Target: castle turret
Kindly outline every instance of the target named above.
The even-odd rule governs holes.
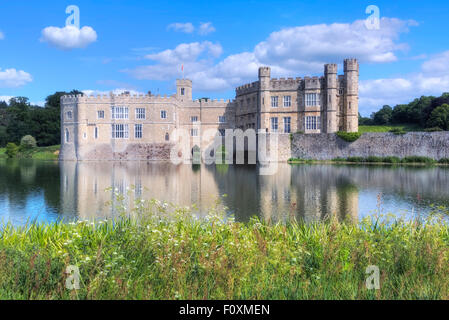
[[[357,59],[344,59],[344,69],[345,89],[344,96],[343,115],[344,119],[343,121],[344,131],[349,132],[358,132],[358,92],[359,70],[359,65]]]
[[[178,79],[176,80],[177,88],[177,96],[178,100],[183,101],[192,101],[192,81],[187,79]]]
[[[324,70],[325,82],[326,86],[325,91],[325,99],[323,106],[324,119],[323,124],[323,132],[329,133],[333,133],[338,131],[337,111],[337,64],[326,64]]]
[[[257,117],[257,129],[262,129],[260,128],[266,127],[266,123],[268,123],[268,120],[264,118],[266,114],[262,112],[269,111],[271,104],[270,85],[271,75],[271,71],[270,67],[259,67],[259,99]]]

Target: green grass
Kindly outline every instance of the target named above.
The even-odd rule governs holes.
[[[437,161],[431,158],[420,156],[409,156],[402,159],[394,156],[382,157],[370,156],[365,158],[363,157],[359,157],[337,158],[333,159],[334,162],[339,162],[362,163],[376,163],[399,164],[422,164],[431,165],[439,163],[440,164],[446,164],[445,159],[440,160],[442,161]]]
[[[376,132],[390,132],[393,130],[399,132],[401,132],[422,131],[423,129],[416,125],[412,125],[412,124],[408,125],[407,124],[403,125],[381,125],[363,126],[359,126],[359,133]]]
[[[395,164],[414,165],[418,164],[423,165],[449,165],[449,158],[443,158],[438,161],[431,158],[420,156],[411,156],[403,158],[392,156],[383,157],[373,156],[368,157],[350,157],[344,158],[340,157],[329,160],[317,160],[294,158],[290,158],[287,162],[292,164],[297,163],[346,163],[369,164]]]
[[[449,226],[441,221],[409,222],[398,220],[394,222],[366,219],[358,224],[331,219],[327,222],[306,224],[293,221],[283,224],[270,224],[254,219],[245,224],[226,221],[213,209],[207,220],[192,218],[191,212],[184,208],[175,208],[156,201],[147,201],[138,205],[129,215],[139,214],[140,219],[122,218],[114,221],[84,222],[69,224],[55,223],[47,225],[31,224],[25,227],[5,226],[0,232],[0,299],[447,299],[449,290]],[[366,285],[366,268],[371,265],[379,266],[381,290],[367,290]],[[80,273],[80,290],[69,290],[65,287],[67,276],[64,272],[71,265],[78,266]]]
[[[32,158],[30,159],[47,160],[57,160],[59,156],[60,145],[54,145],[56,146],[41,147],[31,148],[33,149],[19,151],[15,158],[23,159]],[[6,159],[7,157],[5,153],[6,148],[0,148],[0,159]]]

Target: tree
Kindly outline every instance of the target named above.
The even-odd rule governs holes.
[[[34,148],[37,146],[36,141],[34,137],[30,135],[25,135],[21,140],[20,145],[21,149],[26,150]]]
[[[33,133],[37,140],[41,146],[46,146],[60,144],[61,139],[60,134],[60,100],[62,96],[67,95],[71,95],[84,94],[80,91],[76,90],[72,90],[71,92],[57,92],[51,95],[47,96],[46,101],[45,108],[41,108],[33,112],[32,118],[34,125]]]
[[[16,156],[17,153],[19,148],[18,147],[15,143],[10,143],[12,142],[8,143],[6,147],[6,151],[5,152],[8,157],[8,158],[12,158]]]
[[[429,118],[427,125],[428,128],[440,128],[444,130],[449,130],[449,105],[447,104],[443,104],[433,110]]]
[[[372,125],[373,123],[372,119],[367,117],[362,117],[360,113],[358,113],[359,126],[360,125]]]
[[[380,110],[372,115],[372,117],[374,124],[379,125],[385,125],[390,123],[391,122],[393,109],[389,106],[388,105],[384,105]]]
[[[6,131],[6,127],[4,126],[0,126],[0,147],[2,147],[6,145],[8,141],[8,136]]]
[[[30,122],[30,106],[27,97],[22,97],[10,98],[9,108],[8,106],[7,110],[7,114],[8,120],[6,131],[10,142],[19,143],[21,138],[26,135],[31,133]]]
[[[431,112],[432,101],[436,98],[432,96],[421,96],[419,99],[415,99],[413,102],[409,103],[409,117],[410,123],[420,124],[423,128]]]
[[[409,105],[396,105],[392,111],[392,115],[391,122],[397,124],[402,124],[409,123],[411,122],[410,115],[410,109]]]

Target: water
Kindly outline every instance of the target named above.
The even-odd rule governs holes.
[[[21,161],[0,161],[0,219],[20,226],[28,221],[48,222],[63,219],[68,222],[77,219],[107,218],[115,215],[113,208],[106,204],[114,198],[112,192],[105,189],[112,187],[123,194],[132,189],[132,197],[153,198],[184,206],[196,205],[198,214],[203,214],[210,208],[216,206],[217,198],[238,221],[246,221],[254,215],[274,221],[287,219],[292,216],[310,221],[318,220],[328,215],[336,215],[340,218],[359,219],[378,212],[404,215],[409,218],[428,215],[431,205],[449,206],[449,167],[402,167],[347,165],[297,165],[279,164],[278,173],[272,176],[260,176],[258,166],[197,166],[185,165],[175,166],[170,163],[119,162],[63,162],[23,160]]]

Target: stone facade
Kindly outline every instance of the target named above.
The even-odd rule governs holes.
[[[344,75],[337,75],[337,64],[328,64],[324,66],[324,77],[287,78],[272,79],[270,67],[263,67],[259,69],[259,81],[244,85],[237,88],[235,102],[236,127],[245,130],[249,128],[258,129],[264,129],[268,132],[287,133],[300,131],[306,133],[333,133],[339,131],[358,132],[358,89],[359,67],[357,59],[345,59],[344,64]]]
[[[376,156],[381,157],[394,156],[402,158],[409,156],[423,156],[432,158],[438,160],[444,158],[449,158],[449,132],[435,132],[431,133],[421,132],[411,132],[403,135],[399,135],[392,133],[365,133],[357,140],[351,143],[344,141],[334,134],[320,134],[312,135],[294,134],[288,144],[286,137],[282,137],[279,141],[280,149],[278,161],[285,161],[291,158],[295,158],[319,160],[331,160],[335,158],[360,157]]]
[[[358,130],[358,83],[359,67],[356,59],[345,59],[344,64],[344,74],[337,77],[337,64],[328,64],[324,66],[324,77],[286,79],[271,79],[270,67],[260,67],[259,72],[259,81],[236,88],[236,98],[232,101],[202,99],[192,100],[192,81],[185,79],[177,79],[177,93],[171,96],[133,95],[126,93],[119,95],[88,96],[82,95],[61,97],[61,160],[169,160],[172,146],[179,143],[181,139],[187,139],[188,149],[178,150],[178,157],[191,158],[195,146],[204,151],[218,134],[223,136],[226,129],[255,129],[287,136],[293,132],[315,133],[343,131],[354,132]],[[175,129],[182,132],[175,134]]]

